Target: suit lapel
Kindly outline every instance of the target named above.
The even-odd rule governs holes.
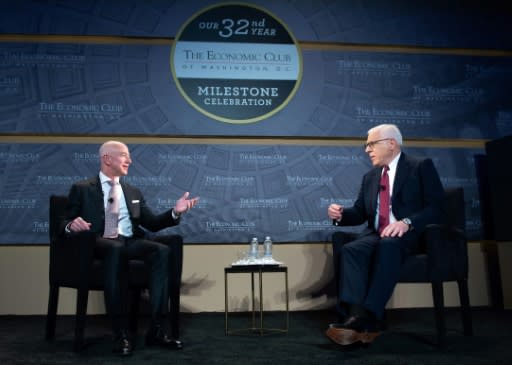
[[[402,153],[398,162],[397,166],[397,170],[396,170],[392,197],[397,196],[397,192],[399,192],[406,180],[409,173],[409,165],[405,156],[404,153]]]
[[[90,189],[91,187],[92,192],[91,196],[93,197],[93,201],[96,208],[98,212],[104,210],[104,207],[103,192],[99,176],[95,177],[97,178],[91,180]]]
[[[131,190],[129,186],[122,181],[120,181],[121,187],[122,187],[126,205],[128,209],[131,218],[132,217],[134,216],[132,200],[133,200],[133,195]]]
[[[371,178],[370,189],[370,212],[376,212],[377,206],[377,201],[379,192],[380,182],[380,177],[382,172],[382,168],[376,168],[373,170],[373,174]]]

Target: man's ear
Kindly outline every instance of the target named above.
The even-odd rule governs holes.
[[[104,155],[102,156],[103,162],[104,164],[108,166],[110,165],[110,156],[108,155]]]

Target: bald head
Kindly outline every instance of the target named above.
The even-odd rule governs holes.
[[[101,171],[107,176],[113,179],[117,177],[128,175],[128,169],[132,161],[131,160],[130,153],[127,145],[119,141],[107,141],[100,147],[99,152],[101,167]]]
[[[125,144],[119,141],[117,141],[111,140],[104,143],[100,146],[99,152],[100,160],[103,155],[122,150],[124,148],[128,148]]]

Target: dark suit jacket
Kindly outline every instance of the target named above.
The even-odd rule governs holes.
[[[441,223],[443,215],[443,207],[444,191],[438,174],[431,159],[419,159],[402,153],[398,162],[393,188],[391,205],[393,214],[398,221],[406,217],[411,219],[413,228],[419,235],[423,231],[427,224]],[[361,187],[357,198],[353,206],[349,208],[344,208],[342,220],[335,225],[350,226],[368,223],[368,228],[374,230],[375,224],[378,194],[382,167],[375,167],[364,175]]]
[[[67,212],[67,218],[62,227],[62,232],[67,224],[76,217],[80,216],[89,223],[92,223],[91,230],[99,236],[103,235],[104,229],[105,214],[103,193],[99,176],[74,183],[71,188],[69,194],[69,200]],[[124,183],[121,178],[120,183],[122,187],[129,213],[133,231],[133,237],[140,238],[144,236],[144,231],[140,228],[141,226],[150,231],[155,232],[179,223],[179,219],[173,219],[172,214],[172,209],[160,214],[154,214],[148,207],[140,190],[130,184]]]

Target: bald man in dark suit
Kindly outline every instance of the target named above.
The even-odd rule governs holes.
[[[163,320],[167,308],[169,281],[175,278],[169,278],[169,258],[170,248],[164,244],[146,239],[144,229],[154,232],[179,224],[181,215],[195,205],[199,198],[189,199],[188,191],[178,200],[173,208],[160,214],[154,214],[147,205],[140,190],[124,182],[119,178],[127,175],[129,167],[132,162],[128,147],[124,143],[117,141],[108,141],[101,146],[99,152],[101,166],[98,176],[73,184],[69,193],[69,202],[64,230],[68,233],[88,230],[96,233],[95,256],[103,259],[105,268],[104,283],[104,293],[107,312],[111,316],[114,335],[114,346],[113,351],[123,356],[131,356],[133,349],[132,341],[127,332],[126,313],[126,283],[124,270],[126,261],[130,259],[142,259],[148,267],[150,275],[150,288],[151,324],[146,336],[146,345],[155,345],[171,349],[181,349],[182,345],[181,340],[168,336]],[[115,202],[109,195],[113,188],[117,189],[116,202],[118,207],[112,233],[106,225],[107,208]]]

